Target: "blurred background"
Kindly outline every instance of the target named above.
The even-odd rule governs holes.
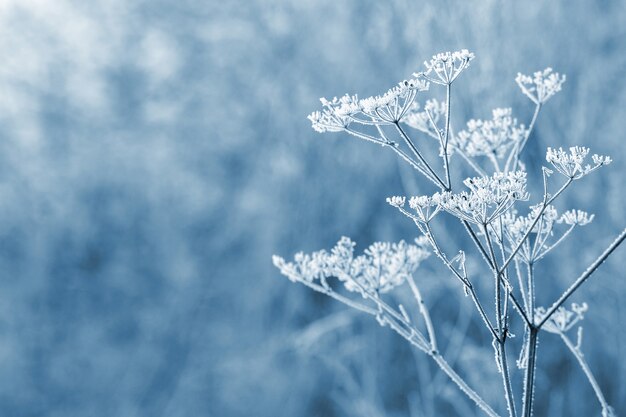
[[[385,203],[387,195],[433,192],[388,151],[340,134],[316,134],[305,116],[319,108],[318,98],[357,92],[363,96],[382,93],[420,68],[423,61],[439,51],[469,48],[477,57],[455,85],[453,125],[460,128],[469,117],[489,118],[493,107],[509,107],[527,124],[534,108],[513,83],[518,71],[528,73],[550,66],[568,76],[564,89],[546,105],[527,149],[526,160],[533,184],[537,184],[546,146],[587,145],[614,158],[614,165],[585,179],[565,194],[558,208],[580,208],[596,213],[595,222],[578,233],[538,270],[539,304],[548,304],[603,250],[626,223],[624,203],[626,92],[626,8],[623,1],[444,1],[277,0],[218,1],[178,0],[93,1],[2,0],[0,6],[0,413],[4,416],[480,416],[422,353],[413,351],[392,331],[284,278],[271,264],[271,255],[330,248],[343,234],[352,237],[362,249],[375,240],[411,239],[417,235],[413,225]],[[623,416],[626,406],[625,248],[621,248],[572,299],[590,303],[582,349],[609,401]],[[487,337],[455,282],[430,258],[417,275],[448,359],[482,395],[502,411],[501,388]],[[574,359],[554,335],[545,334],[540,343],[536,415],[600,416],[598,402]]]

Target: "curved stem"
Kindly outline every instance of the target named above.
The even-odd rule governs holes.
[[[465,382],[451,367],[440,354],[432,354],[431,356],[443,372],[480,408],[490,417],[500,417],[479,395],[468,386]]]

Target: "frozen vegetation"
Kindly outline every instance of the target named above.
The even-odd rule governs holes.
[[[552,240],[572,229],[569,236],[535,265],[536,308],[548,308],[606,248],[625,225],[624,198],[626,94],[626,11],[621,0],[596,2],[480,0],[457,1],[273,0],[220,1],[178,0],[4,0],[0,2],[0,225],[0,416],[18,416],[398,417],[485,415],[427,354],[372,317],[281,276],[270,260],[276,252],[291,262],[296,251],[310,254],[350,236],[363,269],[377,252],[413,256],[412,275],[430,317],[439,353],[468,386],[499,414],[508,413],[489,331],[463,285],[423,240],[413,220],[385,201],[390,198],[411,214],[441,190],[389,147],[368,143],[347,133],[316,133],[305,116],[321,107],[319,97],[358,91],[360,98],[379,95],[415,71],[425,72],[422,62],[435,52],[467,48],[477,56],[455,81],[452,92],[451,138],[467,141],[462,154],[450,144],[452,195],[473,192],[462,180],[482,176],[467,161],[479,161],[478,169],[494,172],[489,148],[528,129],[536,106],[516,85],[517,72],[528,75],[549,66],[568,76],[561,90],[544,104],[522,153],[529,201],[515,201],[519,231],[542,196],[542,165],[551,169],[550,187],[567,178],[545,158],[549,146],[556,161],[574,145],[591,149],[584,162],[594,167],[593,154],[609,155],[614,161],[568,186],[545,214],[554,218]],[[622,417],[626,406],[626,355],[624,247],[620,247],[564,304],[564,328],[546,321],[539,336],[534,403],[535,416],[599,416],[602,408],[595,388]],[[461,223],[441,208],[430,224],[442,250],[457,269],[463,249],[468,276],[495,330],[494,278]],[[425,111],[445,130],[445,87],[431,83],[429,91],[414,92],[420,107],[407,113],[402,127],[442,182],[447,182],[436,135]],[[509,301],[507,352],[517,412],[521,416],[522,371],[517,368],[525,338],[522,319]],[[428,343],[428,331],[405,276],[399,287],[395,272],[385,282],[381,298],[398,302]],[[327,280],[340,294],[363,304],[371,302],[332,277]],[[392,125],[382,127],[412,160],[411,151]],[[508,273],[520,304],[523,300],[513,264]],[[525,275],[527,248],[522,245],[516,258]],[[434,206],[424,206],[423,216],[433,215]],[[577,328],[585,328],[579,346]],[[507,161],[495,156],[503,171]]]
[[[518,74],[516,81],[521,90],[535,105],[528,128],[512,116],[511,109],[494,108],[492,120],[469,120],[466,129],[454,135],[452,125],[452,85],[475,57],[474,53],[464,50],[440,53],[424,63],[424,69],[381,95],[360,99],[355,94],[321,101],[323,109],[308,116],[313,128],[320,133],[341,132],[392,150],[418,174],[439,189],[432,196],[389,196],[386,201],[413,222],[419,235],[414,244],[375,242],[360,256],[354,256],[354,242],[344,236],[330,252],[298,253],[292,263],[274,255],[274,265],[289,278],[361,312],[374,316],[381,326],[388,326],[416,348],[430,356],[444,374],[488,416],[500,416],[449,364],[440,351],[433,322],[414,276],[424,279],[440,279],[415,273],[419,264],[432,252],[458,282],[463,292],[471,301],[486,330],[485,346],[492,345],[495,366],[502,379],[502,394],[509,417],[533,415],[539,337],[542,329],[560,336],[564,344],[576,358],[595,393],[603,417],[615,416],[582,353],[583,327],[579,324],[588,308],[587,303],[565,306],[566,302],[626,238],[625,227],[607,249],[548,307],[536,306],[537,293],[542,291],[540,262],[563,242],[576,227],[587,226],[595,216],[574,208],[559,214],[554,205],[563,192],[588,175],[612,162],[611,157],[594,154],[589,158],[589,148],[575,145],[568,150],[548,148],[545,157],[547,164],[541,167],[542,197],[531,204],[522,154],[536,124],[542,108],[561,89],[566,78],[548,68],[530,75]],[[484,259],[486,269],[468,268],[469,249],[461,242],[450,242],[450,230],[453,226],[464,229],[474,245],[473,256]],[[435,100],[425,98],[426,104],[421,108],[417,99],[424,97],[431,84],[445,88],[445,101],[440,104]],[[464,178],[462,188],[455,184],[454,155],[476,176]],[[492,298],[476,292],[475,283],[492,275]],[[410,306],[397,301],[401,297],[383,297],[396,288],[414,296]],[[424,156],[424,147],[435,145],[442,169],[438,168]],[[521,381],[517,384],[510,365],[510,350],[519,351],[516,363]],[[435,140],[427,142],[404,129],[406,124]],[[355,298],[343,293],[333,280],[338,280],[348,292],[356,292],[360,297]],[[573,328],[577,328],[577,344],[573,344],[568,335]],[[458,221],[438,221],[445,212]],[[469,368],[469,372],[484,373],[482,368]],[[513,343],[516,334],[523,334],[518,344]],[[445,251],[450,246],[454,257]],[[494,304],[492,312],[485,306]]]

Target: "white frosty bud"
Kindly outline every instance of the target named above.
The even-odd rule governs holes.
[[[418,77],[423,77],[429,81],[445,85],[450,84],[459,76],[461,72],[469,66],[470,61],[474,59],[475,55],[466,49],[458,51],[437,53],[429,61],[425,61],[424,65],[427,69],[426,71],[413,74]]]
[[[387,203],[394,207],[395,207],[399,208],[404,206],[405,204],[406,199],[405,197],[397,196],[391,196],[393,197],[389,197],[386,199]]]
[[[588,224],[593,221],[595,215],[591,214],[590,216],[587,212],[580,210],[568,210],[562,214],[557,223],[564,223],[568,225],[574,225],[583,226]]]

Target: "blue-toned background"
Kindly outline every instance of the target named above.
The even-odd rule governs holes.
[[[124,0],[92,1],[4,0],[0,4],[0,412],[1,416],[268,416],[474,416],[473,406],[440,378],[428,360],[387,329],[285,279],[271,266],[271,255],[330,247],[341,235],[349,235],[363,247],[371,241],[414,237],[415,229],[384,202],[390,194],[430,192],[387,151],[341,135],[319,135],[312,131],[305,115],[319,107],[318,97],[357,92],[362,95],[379,94],[420,68],[422,61],[438,51],[468,48],[477,54],[472,66],[455,85],[455,126],[470,117],[488,118],[492,107],[512,106],[519,119],[528,121],[533,107],[512,82],[518,71],[527,73],[549,66],[568,75],[564,90],[546,105],[528,148],[527,162],[536,182],[546,146],[584,144],[613,157],[615,164],[569,191],[559,206],[583,208],[597,213],[594,223],[578,233],[539,274],[539,303],[549,303],[625,226],[624,203],[626,92],[626,8],[621,1],[574,2],[496,1],[272,1]],[[574,298],[589,302],[583,349],[609,401],[623,415],[626,409],[626,288],[623,247]],[[437,329],[455,366],[492,402],[501,398],[490,345],[471,315],[471,305],[432,258],[417,276],[438,324]],[[538,416],[599,416],[599,406],[580,370],[555,336],[545,335],[540,345],[537,399]]]

